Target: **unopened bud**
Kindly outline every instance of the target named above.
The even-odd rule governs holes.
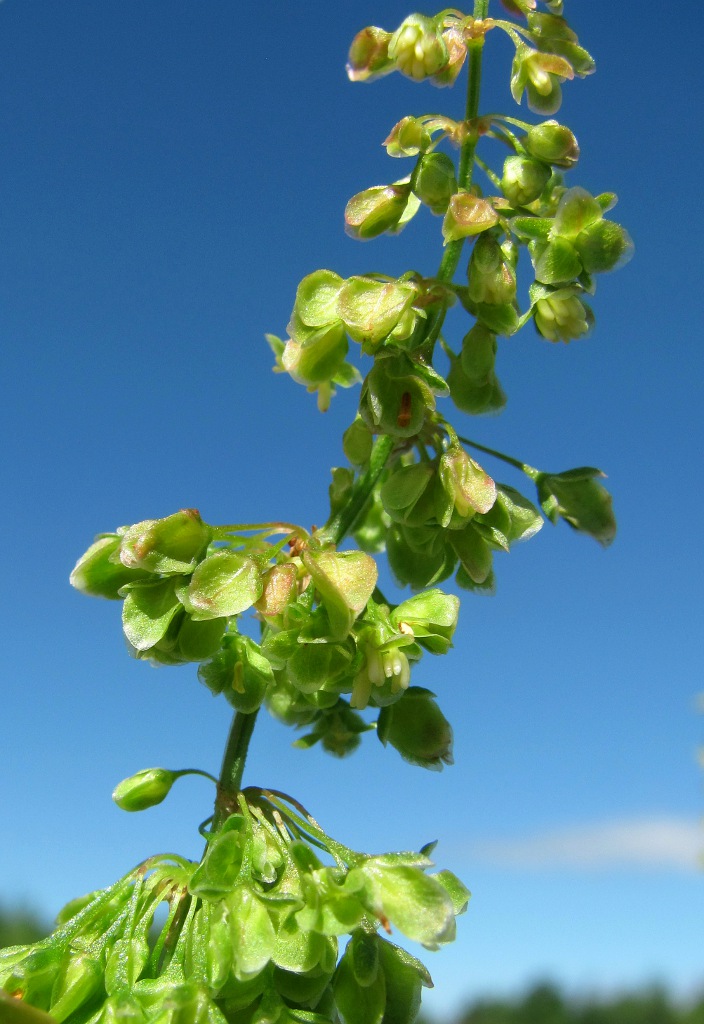
[[[550,120],[534,126],[529,129],[523,141],[525,147],[528,153],[536,159],[559,167],[568,168],[573,167],[579,157],[579,148],[577,140],[571,130],[555,121]]]
[[[562,341],[566,342],[586,335],[590,329],[592,316],[590,311],[571,288],[563,288],[550,293],[536,302],[535,309],[535,325],[542,336],[553,342]]]
[[[393,184],[386,186],[375,186],[353,196],[347,204],[345,211],[345,229],[347,234],[358,240],[368,240],[385,232],[397,229],[407,206],[410,193],[410,186],[406,184]]]
[[[551,176],[551,169],[540,161],[515,155],[507,158],[504,163],[501,187],[504,194],[511,204],[517,206],[523,206],[530,203],[539,198]]]
[[[114,790],[112,796],[113,801],[123,810],[130,812],[140,811],[159,804],[165,799],[178,776],[175,772],[161,768],[144,769],[119,783]]]
[[[449,54],[441,32],[432,18],[418,14],[408,16],[390,39],[388,50],[388,55],[401,73],[414,80],[419,81],[436,74],[449,62]]]
[[[378,731],[379,738],[385,745],[389,743],[396,748],[403,758],[413,764],[436,770],[453,763],[452,750],[452,728],[428,690],[418,687],[410,687],[400,701],[382,710],[379,718]]]
[[[388,54],[389,43],[391,39],[391,33],[374,26],[369,26],[358,33],[353,40],[350,49],[348,58],[347,71],[348,76],[351,81],[369,81],[389,73],[394,70],[394,64]]]
[[[212,531],[202,520],[198,511],[194,509],[185,509],[165,518],[140,522],[129,528],[124,534],[121,541],[120,556],[123,565],[129,568],[139,568],[164,575],[188,574],[193,570],[203,555],[211,538]]]
[[[469,297],[473,302],[494,305],[511,303],[516,296],[516,274],[504,258],[504,254],[498,241],[492,233],[486,232],[479,236],[475,243],[468,266]]]
[[[416,196],[436,214],[441,215],[446,211],[450,198],[457,192],[457,184],[454,165],[452,161],[445,153],[434,152],[423,155],[417,171],[413,190]]]

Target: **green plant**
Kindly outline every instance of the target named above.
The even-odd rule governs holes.
[[[594,319],[587,303],[596,275],[623,263],[631,249],[626,231],[605,216],[615,199],[563,183],[580,154],[572,131],[550,118],[536,125],[503,114],[479,114],[481,71],[486,36],[505,31],[516,47],[510,82],[514,98],[549,118],[560,106],[560,82],[594,69],[554,0],[539,14],[533,0],[507,3],[518,21],[489,18],[489,0],[476,0],[471,16],[449,9],[433,17],[412,14],[394,33],[367,27],[351,43],[349,78],[364,82],[394,71],[446,87],[468,66],[465,117],[403,117],[384,142],[390,157],[411,161],[410,174],[352,197],[344,213],[348,233],[361,241],[404,228],[423,206],[442,219],[443,253],[436,276],[363,274],[344,279],[327,268],[310,273],[298,287],[286,341],[269,336],[277,367],[316,394],[324,410],[338,387],[361,383],[359,413],[342,438],[348,465],[333,470],[328,521],[316,531],[282,521],[209,525],[191,508],[100,535],[78,562],[70,581],[86,594],[122,601],[123,631],[134,657],[162,665],[197,663],[199,679],[235,709],[217,785],[213,813],[201,827],[207,846],[199,864],[174,855],[152,856],[113,885],[67,905],[50,938],[0,952],[0,1012],[5,1019],[79,1024],[324,1023],[401,1024],[414,1021],[429,974],[418,960],[378,933],[396,931],[432,950],[451,940],[470,893],[451,872],[432,870],[431,848],[374,856],[352,850],[330,836],[294,796],[242,782],[247,752],[260,706],[305,733],[295,742],[341,756],[352,753],[369,730],[413,765],[439,770],[452,761],[452,730],[430,691],[410,683],[420,657],[448,653],[456,626],[460,601],[437,586],[453,574],[459,587],[480,593],[494,590],[493,554],[534,535],[544,522],[538,508],[512,486],[497,483],[467,451],[482,451],[522,471],[535,485],[543,512],[608,545],[615,531],[610,499],[595,468],[546,473],[463,437],[440,408],[452,405],[465,414],[499,412],[506,400],[495,371],[498,343],[530,322],[551,343],[585,336]],[[113,798],[126,811],[142,810],[162,801],[184,771],[152,768],[119,783]],[[385,550],[397,582],[419,592],[396,604],[380,592],[375,554]],[[446,312],[456,303],[471,319],[459,349],[442,336]],[[525,311],[519,309],[519,255],[526,248],[534,271]],[[351,341],[371,363],[364,378],[348,357]],[[167,921],[154,937],[154,912],[166,902]],[[245,612],[259,625],[257,640],[244,631]],[[485,196],[474,174],[482,174],[491,194]],[[358,547],[340,549],[351,536]]]

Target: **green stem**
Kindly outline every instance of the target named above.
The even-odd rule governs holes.
[[[482,36],[468,42],[468,75],[465,114],[465,120],[470,123],[478,117],[484,37]],[[479,136],[474,128],[468,132],[461,146],[458,173],[458,184],[460,189],[467,191],[471,187],[475,152]],[[438,280],[446,283],[452,281],[460,259],[465,239],[458,240],[447,243],[437,276]],[[447,309],[442,305],[430,318],[423,346],[430,354],[441,331]],[[475,0],[473,15],[476,20],[483,20],[487,17],[489,0]]]
[[[237,710],[233,718],[224,754],[219,780],[212,827],[213,832],[217,831],[225,820],[237,807],[237,798],[240,791],[245,762],[258,711],[247,714]]]
[[[463,444],[492,456],[522,471],[532,479],[534,479],[539,475],[539,471],[533,467],[511,456],[461,436],[457,435],[459,441]]]
[[[367,470],[356,482],[351,496],[345,507],[335,514],[317,534],[317,539],[324,543],[339,544],[352,529],[365,506],[386,464],[394,446],[394,437],[387,435],[380,435],[374,443]]]

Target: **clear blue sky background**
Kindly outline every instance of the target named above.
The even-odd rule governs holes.
[[[68,588],[68,571],[96,532],[196,505],[210,523],[281,518],[311,525],[325,519],[329,467],[341,462],[340,434],[353,417],[358,392],[342,392],[324,418],[304,390],[272,372],[264,332],[284,333],[298,280],[314,268],[433,272],[439,260],[439,220],[422,213],[400,238],[360,245],[343,236],[341,211],[351,193],[405,173],[378,145],[402,115],[438,111],[461,116],[461,90],[439,91],[394,76],[371,86],[349,85],[343,67],[350,38],[366,23],[395,27],[409,9],[395,0],[343,4],[192,0],[8,0],[0,6],[0,303],[5,584],[0,595],[3,663],[0,897],[55,912],[67,899],[108,883],[150,853],[172,849],[197,857],[201,843],[194,827],[207,815],[212,795],[204,780],[184,780],[166,804],[144,815],[124,816],[109,800],[115,782],[142,767],[196,765],[217,772],[229,711],[197,684],[193,668],[156,670],[126,657],[116,605],[85,599]],[[461,874],[475,893],[455,947],[427,957],[438,986],[426,1005],[438,1013],[481,993],[516,992],[538,977],[552,977],[577,992],[605,992],[659,979],[685,995],[704,983],[703,881],[696,864],[703,790],[695,752],[704,731],[694,703],[702,684],[699,514],[702,506],[700,189],[702,96],[698,34],[678,8],[666,16],[653,2],[626,6],[595,0],[567,4],[574,26],[597,58],[598,74],[567,87],[560,117],[577,131],[584,155],[570,181],[622,196],[615,214],[637,241],[636,260],[598,285],[595,334],[569,346],[551,346],[529,329],[501,345],[499,374],[510,400],[504,415],[465,425],[476,438],[553,471],[590,463],[607,470],[619,517],[620,535],[608,553],[561,525],[497,561],[499,594],[491,600],[465,596],[456,648],[448,658],[424,662],[415,681],[433,688],[456,729],[456,765],[441,775],[414,770],[369,737],[364,751],[343,763],[291,748],[292,734],[267,719],[257,728],[248,780],[292,790],[342,840],[361,849],[405,848],[440,837],[439,861]],[[508,109],[508,46],[490,36],[482,110]],[[507,483],[519,482],[486,460]]]

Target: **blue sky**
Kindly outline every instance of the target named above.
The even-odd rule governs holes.
[[[0,897],[55,912],[70,897],[106,884],[151,853],[171,849],[196,857],[212,794],[204,780],[184,780],[165,806],[127,817],[109,801],[114,783],[139,768],[195,766],[217,771],[230,715],[185,669],[154,670],[125,655],[116,605],[84,599],[68,587],[69,569],[97,532],[195,505],[210,523],[281,518],[309,525],[325,519],[329,467],[341,461],[340,434],[353,417],[358,394],[343,391],[323,417],[306,391],[272,372],[264,332],[284,333],[298,280],[313,269],[433,272],[440,258],[439,221],[425,212],[400,237],[359,245],[342,233],[342,210],[349,195],[402,174],[378,144],[401,116],[438,111],[461,117],[461,92],[413,85],[397,75],[368,86],[348,84],[343,68],[349,40],[366,23],[395,27],[410,10],[394,0],[343,5],[116,0],[6,0],[0,7],[0,322],[6,586],[2,589],[3,683]],[[497,561],[498,594],[489,600],[465,595],[455,649],[447,658],[424,661],[416,681],[433,689],[455,727],[455,765],[440,775],[410,768],[370,737],[361,753],[340,763],[290,747],[292,734],[266,719],[257,728],[247,779],[293,791],[340,840],[364,850],[404,849],[439,837],[438,861],[460,873],[475,893],[455,946],[427,958],[438,985],[426,1004],[438,1013],[480,993],[517,991],[537,978],[549,976],[578,992],[604,992],[658,979],[687,994],[702,985],[702,785],[695,752],[704,732],[695,701],[701,689],[701,550],[696,525],[702,501],[699,389],[702,373],[698,169],[703,151],[695,121],[702,99],[695,36],[647,2],[634,19],[614,18],[614,4],[596,0],[566,7],[580,38],[597,58],[597,75],[566,87],[560,118],[576,131],[583,155],[570,183],[621,196],[615,214],[637,242],[634,262],[598,285],[594,335],[568,346],[550,346],[529,328],[501,346],[497,372],[510,399],[503,416],[463,423],[465,433],[551,471],[592,463],[608,472],[621,532],[607,553],[561,524]],[[482,110],[508,109],[508,47],[490,37]],[[487,458],[484,464],[507,483],[521,483]]]

